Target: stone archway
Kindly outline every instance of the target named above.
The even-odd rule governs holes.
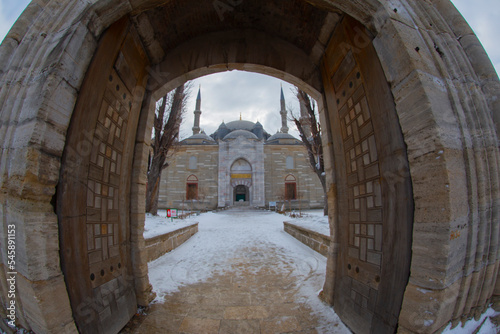
[[[298,31],[271,36],[265,32],[275,26],[264,16],[260,17],[270,25],[256,31],[252,25],[259,20],[245,20],[245,29],[234,29],[235,17],[224,16],[242,11],[256,19],[262,15],[251,8],[256,2],[231,5],[221,18],[217,10],[210,16],[218,30],[203,35],[194,28],[178,40],[156,39],[154,19],[165,18],[174,1],[98,1],[94,3],[32,3],[0,47],[2,159],[0,163],[2,227],[16,223],[18,236],[19,324],[39,332],[76,330],[73,318],[80,304],[70,306],[69,299],[80,300],[95,307],[89,315],[96,319],[95,308],[102,306],[102,319],[106,318],[105,298],[92,285],[92,272],[73,283],[67,258],[82,258],[77,252],[88,252],[87,233],[64,232],[69,225],[60,216],[75,220],[94,217],[76,204],[74,218],[61,193],[55,206],[55,189],[69,164],[60,162],[74,144],[80,159],[86,142],[94,144],[95,134],[103,134],[78,117],[78,105],[84,104],[85,78],[92,74],[91,67],[100,62],[103,86],[113,68],[135,99],[115,105],[117,113],[136,111],[128,125],[132,134],[126,147],[134,146],[134,157],[122,160],[125,175],[117,181],[130,197],[116,204],[126,208],[124,216],[115,219],[126,236],[118,242],[130,260],[121,276],[130,275],[133,287],[117,295],[146,305],[150,297],[142,240],[144,175],[153,98],[187,80],[205,74],[234,68],[270,74],[301,86],[321,102],[322,122],[326,128],[330,215],[334,238],[323,296],[332,303],[350,306],[341,317],[359,331],[389,330],[396,325],[407,331],[434,332],[451,320],[472,314],[486,306],[493,294],[498,274],[498,122],[498,79],[477,40],[448,0],[429,3],[414,1],[383,3],[376,1],[293,1],[290,5],[304,17],[323,24],[302,34]],[[130,15],[133,24],[125,24],[129,42],[108,47],[116,51],[98,56],[99,45],[119,19]],[[381,226],[384,240],[407,238],[383,245],[380,268],[367,268],[370,239],[375,247],[377,226]],[[126,45],[140,44],[153,66],[127,72],[126,55],[138,53]],[[410,175],[415,210],[408,223],[408,202],[393,200],[400,193],[407,194]],[[382,200],[379,213],[369,212],[369,189],[376,193],[379,186]],[[380,184],[360,181],[370,173],[358,166],[378,168]],[[400,294],[385,299],[384,289],[396,279]],[[103,171],[110,170],[114,154],[105,147]],[[104,321],[94,325],[102,332],[115,330]],[[78,122],[94,128],[93,134],[79,132]],[[96,273],[105,281],[112,264]],[[90,186],[83,173],[73,184]],[[150,77],[148,86],[138,84],[142,75]],[[137,86],[145,90],[145,99],[134,93]],[[128,99],[115,94],[107,95],[112,101]],[[69,240],[76,241],[77,248],[65,248]],[[108,123],[116,132],[119,118]],[[98,196],[114,203],[108,190],[106,195]],[[411,276],[407,273],[411,246]],[[355,221],[370,216],[378,221]],[[8,298],[2,285],[2,301]],[[75,201],[90,203],[90,197]],[[347,193],[345,202],[336,199]],[[204,8],[213,11],[209,1]]]

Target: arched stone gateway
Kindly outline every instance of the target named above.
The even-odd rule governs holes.
[[[333,305],[345,323],[357,332],[435,332],[449,322],[481,312],[500,291],[498,276],[499,254],[499,80],[475,35],[449,1],[301,0],[250,1],[100,0],[89,2],[50,0],[32,2],[0,46],[0,137],[2,141],[0,211],[2,235],[6,235],[9,225],[16,225],[16,312],[18,324],[39,333],[57,332],[114,333],[129,320],[137,304],[146,306],[152,298],[148,278],[143,236],[147,157],[154,102],[160,95],[190,79],[210,73],[238,69],[268,74],[298,85],[319,101],[325,144],[332,244],[322,297]],[[6,316],[8,264],[6,248],[2,247],[2,316]]]

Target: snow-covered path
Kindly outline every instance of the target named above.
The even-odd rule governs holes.
[[[264,211],[232,209],[228,211],[219,213],[207,213],[196,217],[199,222],[199,232],[191,238],[188,242],[172,252],[149,264],[149,275],[155,291],[161,300],[164,293],[174,291],[179,284],[190,284],[200,282],[216,273],[220,274],[232,270],[233,258],[240,256],[257,256],[257,254],[248,254],[248,248],[273,248],[279,252],[280,256],[286,256],[283,261],[294,263],[297,268],[293,274],[299,277],[309,276],[314,272],[314,277],[309,278],[315,281],[315,291],[321,289],[323,282],[323,274],[326,268],[326,258],[310,249],[294,239],[283,231],[283,224],[284,216]],[[165,281],[166,274],[172,280]],[[265,257],[267,254],[259,254]],[[275,264],[281,266],[280,262]]]
[[[296,328],[311,326],[319,333],[349,333],[348,329],[341,323],[332,309],[320,301],[318,294],[324,282],[326,265],[326,258],[310,249],[282,231],[284,216],[271,212],[246,209],[233,209],[219,213],[206,213],[198,217],[199,232],[178,248],[154,261],[149,264],[149,275],[153,290],[157,295],[156,304],[169,303],[177,295],[183,293],[182,300],[195,296],[186,290],[191,286],[206,292],[205,296],[196,294],[197,303],[200,307],[221,308],[219,316],[208,317],[214,321],[219,321],[219,327],[227,322],[228,307],[251,307],[255,314],[255,308],[262,307],[260,316],[248,317],[244,321],[258,321],[262,332],[278,315],[272,313],[274,309],[285,306],[295,310],[300,308],[309,319],[314,319],[314,324],[304,324],[297,313],[279,318],[279,326],[286,324],[292,329],[291,320]],[[187,326],[194,321],[189,315],[195,306],[194,300],[178,326]],[[237,296],[238,302],[234,301],[232,296]],[[239,289],[236,295],[234,289]]]

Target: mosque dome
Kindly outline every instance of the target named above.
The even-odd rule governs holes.
[[[256,124],[254,122],[242,120],[235,120],[237,121],[234,121],[227,123],[226,127],[232,131],[237,130],[245,130],[250,131],[254,128]]]
[[[259,138],[253,133],[247,130],[239,129],[233,131],[224,137],[223,140],[234,139],[239,138],[237,137],[242,137],[246,139],[253,139],[258,140]]]
[[[239,136],[242,136],[246,138],[253,139],[266,140],[270,136],[263,128],[262,124],[259,122],[255,123],[250,121],[242,120],[241,119],[225,123],[223,122],[215,132],[210,136],[217,140],[233,139]],[[229,137],[227,136],[237,131],[244,131],[249,132],[246,134],[238,133]]]

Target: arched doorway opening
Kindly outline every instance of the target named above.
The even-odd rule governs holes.
[[[249,198],[249,189],[247,186],[243,185],[239,185],[234,188],[234,203],[237,204],[241,203],[248,202]]]
[[[297,190],[297,182],[296,177],[290,174],[285,177],[285,191],[284,189],[285,196],[285,200],[291,201],[292,200],[296,200],[297,198],[298,191]]]
[[[2,128],[6,158],[2,160],[2,180],[4,220],[19,222],[20,246],[27,252],[19,271],[26,289],[19,311],[31,315],[21,320],[24,326],[43,333],[76,326],[83,332],[113,332],[134,313],[136,304],[146,305],[150,299],[142,236],[146,162],[152,110],[156,98],[187,80],[209,73],[237,69],[270,74],[302,87],[318,101],[326,133],[330,213],[333,240],[323,296],[338,308],[341,318],[358,332],[392,332],[396,326],[413,331],[436,331],[450,319],[457,319],[486,304],[493,293],[498,272],[497,241],[486,229],[498,230],[498,167],[497,125],[493,121],[498,85],[476,53],[475,40],[449,2],[396,1],[392,7],[375,1],[368,6],[365,1],[257,1],[236,3],[224,12],[215,10],[211,3],[144,1],[114,3],[101,1],[76,5],[69,3],[52,12],[36,2],[23,19],[35,26],[17,30],[1,52],[11,70],[0,99],[6,128]],[[188,21],[182,13],[197,10],[199,20]],[[50,246],[34,249],[31,237]],[[477,244],[493,245],[488,256]],[[64,296],[56,301],[48,297],[53,290]],[[41,216],[47,221],[42,229],[34,225]],[[476,264],[474,258],[489,259]],[[470,77],[478,80],[469,85]]]
[[[194,175],[190,175],[187,180],[186,183],[186,200],[189,201],[193,201],[198,199],[198,178]]]

